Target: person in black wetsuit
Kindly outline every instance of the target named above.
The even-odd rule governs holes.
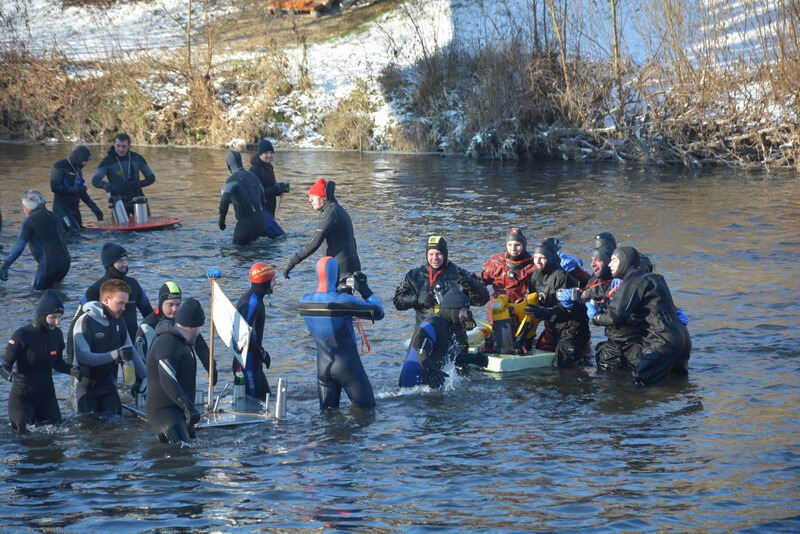
[[[363,410],[372,410],[375,406],[374,392],[360,358],[354,327],[354,317],[376,320],[381,320],[384,316],[383,306],[368,286],[366,275],[362,272],[353,273],[352,286],[339,290],[337,286],[341,278],[337,259],[325,255],[316,263],[319,284],[316,292],[303,295],[300,300],[300,312],[315,341],[317,352],[317,385],[320,410],[339,408],[342,389],[354,405]],[[363,300],[356,297],[350,291],[358,292]]]
[[[598,350],[598,367],[603,368],[631,368],[635,386],[645,386],[659,381],[670,373],[687,376],[691,347],[690,335],[686,327],[680,319],[667,284],[662,276],[640,267],[640,255],[634,247],[623,246],[614,250],[609,264],[614,277],[622,280],[605,307],[593,316],[592,321],[594,325],[620,328],[624,326],[629,334],[627,343],[608,343]]]
[[[227,179],[221,192],[221,198],[219,208],[219,230],[225,230],[227,213],[230,204],[233,203],[237,223],[234,229],[233,243],[237,245],[245,245],[255,240],[264,233],[264,226],[263,191],[257,176],[243,168],[241,156],[238,151],[229,151],[226,157],[226,163],[231,174]]]
[[[128,215],[133,214],[133,198],[145,195],[141,189],[155,182],[156,177],[144,158],[139,154],[130,150],[131,140],[127,134],[121,132],[115,138],[105,157],[101,161],[92,179],[92,185],[108,192],[110,196],[110,202],[117,198],[123,199]],[[138,179],[140,173],[144,176],[143,180]]]
[[[136,279],[128,276],[129,268],[127,251],[120,245],[110,242],[106,242],[101,249],[101,262],[105,270],[105,274],[87,289],[82,300],[83,303],[99,300],[100,296],[100,286],[109,279],[117,279],[125,281],[131,288],[129,301],[126,305],[123,317],[131,340],[133,340],[137,331],[137,308],[144,318],[152,313],[153,309],[144,291]]]
[[[326,246],[325,255],[336,258],[338,265],[340,279],[344,279],[353,273],[361,270],[361,265],[357,250],[351,218],[347,212],[337,201],[335,197],[335,182],[319,178],[308,190],[309,202],[314,210],[320,212],[316,230],[311,240],[299,251],[292,256],[283,269],[283,274],[288,280],[290,271],[298,264],[310,256],[325,242]]]
[[[113,415],[121,415],[121,402],[116,388],[117,366],[124,361],[132,360],[135,367],[136,380],[141,383],[145,377],[146,369],[143,358],[133,345],[123,317],[131,290],[130,286],[124,281],[116,278],[107,280],[100,286],[99,301],[90,301],[82,306],[70,329],[70,334],[74,365],[78,367],[80,377],[74,385],[73,400],[78,413],[103,413]]]
[[[83,201],[99,221],[103,220],[103,213],[89,196],[82,173],[83,168],[91,158],[91,154],[88,148],[82,145],[75,148],[68,157],[55,163],[51,169],[50,180],[51,189],[54,193],[53,212],[62,222],[66,230],[79,231],[82,227],[82,220],[78,201]]]
[[[584,351],[589,339],[588,319],[585,304],[579,299],[573,301],[571,289],[578,288],[578,282],[561,267],[557,250],[548,240],[539,245],[532,251],[534,260],[538,268],[532,275],[529,287],[529,293],[537,292],[539,296],[539,305],[529,306],[525,309],[525,314],[545,321],[546,327],[540,338],[551,331],[555,344],[553,365],[557,367],[574,367],[582,364]]]
[[[26,216],[22,223],[18,240],[6,259],[0,268],[0,280],[7,280],[9,268],[21,254],[27,243],[34,258],[38,264],[33,283],[33,289],[42,290],[51,288],[65,277],[69,270],[71,259],[64,240],[62,227],[57,217],[45,207],[45,200],[39,191],[29,190],[24,193],[22,199],[23,212]]]
[[[439,311],[424,320],[412,339],[401,373],[399,381],[400,387],[413,387],[424,383],[435,389],[442,387],[448,374],[442,369],[448,361],[453,361],[457,367],[463,367],[470,363],[484,367],[488,364],[488,356],[481,352],[474,354],[468,353],[468,342],[466,330],[474,328],[474,320],[469,309],[470,302],[467,296],[459,290],[451,289],[441,299]]]
[[[490,297],[485,285],[477,276],[449,261],[448,245],[442,236],[429,236],[426,248],[426,264],[408,271],[403,281],[396,289],[393,301],[397,310],[416,309],[415,331],[425,317],[435,312],[436,301],[454,288],[466,293],[471,305],[482,306],[488,302]]]
[[[33,323],[16,330],[9,341],[0,368],[0,375],[11,382],[11,391],[9,395],[8,406],[9,420],[13,429],[21,433],[25,431],[27,425],[41,423],[52,423],[60,420],[61,415],[54,388],[52,374],[53,370],[70,375],[71,368],[63,359],[64,344],[62,331],[58,327],[64,312],[63,304],[57,293],[52,290],[45,290],[36,309]]]
[[[290,191],[290,184],[276,181],[275,175],[272,163],[274,156],[274,148],[271,142],[266,139],[262,139],[257,146],[258,153],[251,158],[251,166],[249,170],[258,177],[264,191],[264,209],[273,217],[275,217],[277,203],[276,198]]]
[[[269,369],[271,363],[270,354],[263,347],[263,338],[266,314],[263,299],[267,294],[271,294],[277,281],[275,269],[271,265],[256,261],[249,270],[250,289],[237,300],[236,308],[252,329],[245,367],[235,358],[233,362],[233,372],[243,372],[245,379],[245,394],[261,401],[265,400],[267,394],[272,393],[262,366]]]
[[[148,391],[145,406],[146,415],[151,427],[161,441],[167,443],[188,442],[195,437],[194,425],[200,420],[200,415],[194,403],[196,387],[196,354],[194,350],[194,343],[205,322],[205,315],[198,300],[190,297],[182,303],[173,324],[165,322],[166,331],[157,337],[150,350],[147,363]],[[208,359],[202,363],[208,369]]]

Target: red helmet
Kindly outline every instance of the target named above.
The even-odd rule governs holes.
[[[249,278],[250,282],[257,284],[269,282],[271,280],[276,277],[276,271],[271,265],[261,262],[255,262],[249,270]]]

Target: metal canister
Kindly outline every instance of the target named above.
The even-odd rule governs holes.
[[[275,417],[278,419],[282,419],[286,417],[286,409],[287,387],[287,381],[283,378],[279,378],[278,382],[277,395],[275,405]]]
[[[136,224],[145,224],[148,220],[148,211],[147,200],[144,196],[133,197],[134,217]]]
[[[128,218],[124,203],[121,199],[117,199],[113,205],[113,217],[115,221],[119,224],[128,224]]]

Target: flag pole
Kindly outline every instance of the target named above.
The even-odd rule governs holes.
[[[214,403],[213,394],[213,380],[215,364],[214,353],[214,292],[216,279],[221,277],[221,270],[212,268],[207,271],[207,276],[210,280],[211,287],[210,308],[210,326],[209,349],[209,362],[208,369],[209,373],[208,382],[208,411],[213,410]]]

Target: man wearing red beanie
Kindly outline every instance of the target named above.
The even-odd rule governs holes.
[[[345,209],[339,205],[334,196],[335,182],[319,178],[308,190],[309,202],[314,210],[320,212],[316,231],[313,237],[301,250],[294,254],[283,269],[283,275],[288,279],[290,272],[294,267],[312,254],[325,242],[326,246],[325,256],[335,257],[339,266],[339,276],[340,280],[361,269],[351,218]]]

